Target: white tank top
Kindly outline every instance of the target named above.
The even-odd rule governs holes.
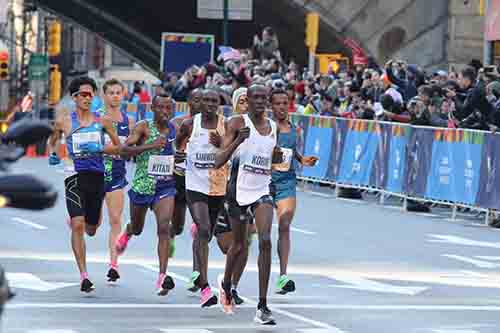
[[[187,190],[199,192],[211,196],[224,196],[226,193],[226,188],[228,172],[228,167],[225,165],[218,169],[214,169],[215,161],[215,156],[218,148],[209,143],[209,133],[217,131],[221,136],[225,136],[224,120],[224,116],[218,116],[218,121],[217,128],[212,130],[202,128],[201,121],[201,114],[198,114],[193,117],[193,126],[191,134],[186,147],[187,158],[186,159],[186,169],[185,173]]]
[[[243,115],[245,126],[250,128],[250,136],[239,147],[238,151],[239,161],[238,173],[236,181],[236,200],[238,204],[242,206],[249,205],[256,202],[262,197],[269,194],[269,187],[271,179],[271,171],[273,151],[277,143],[277,139],[276,126],[275,122],[267,118],[271,127],[271,131],[269,135],[265,136],[261,135],[257,130],[247,114]]]

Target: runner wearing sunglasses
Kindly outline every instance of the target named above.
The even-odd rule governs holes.
[[[95,288],[88,276],[86,262],[86,248],[84,233],[91,237],[95,235],[101,220],[101,210],[104,198],[104,175],[105,171],[103,159],[103,153],[115,155],[119,155],[121,148],[120,142],[109,116],[101,116],[90,111],[91,102],[97,89],[95,81],[87,76],[72,81],[69,87],[70,94],[75,102],[76,110],[67,114],[60,114],[55,122],[54,133],[49,140],[49,149],[52,153],[48,161],[52,166],[61,162],[55,151],[58,142],[63,134],[65,135],[68,152],[73,163],[72,167],[65,169],[70,173],[65,180],[65,189],[67,210],[70,216],[71,236],[71,242],[77,265],[80,271],[81,291],[89,293]],[[104,133],[110,137],[111,145],[104,147]]]

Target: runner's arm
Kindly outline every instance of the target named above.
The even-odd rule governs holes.
[[[111,140],[111,144],[107,145],[103,148],[104,153],[111,155],[116,155],[120,154],[121,150],[121,144],[118,136],[115,129],[114,130],[113,124],[110,118],[106,116],[102,117],[102,125],[107,135],[109,135],[109,136]]]
[[[239,117],[234,117],[227,122],[226,134],[223,138],[222,143],[222,149],[217,152],[215,162],[215,168],[217,169],[223,166],[231,157],[234,152],[237,148],[249,135],[249,128],[244,126],[243,118]]]
[[[184,150],[186,146],[188,138],[189,138],[192,132],[192,127],[193,123],[192,119],[187,119],[182,122],[182,123],[179,128],[178,134],[176,137],[175,143],[178,150]]]
[[[131,135],[127,139],[125,143],[122,148],[121,154],[122,156],[131,157],[136,156],[142,153],[142,152],[158,148],[158,143],[146,144],[138,145],[142,139],[145,135],[147,127],[147,123],[144,121],[140,121],[142,122],[137,123],[133,129]],[[166,140],[163,136],[164,143]]]

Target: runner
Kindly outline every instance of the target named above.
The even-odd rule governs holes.
[[[291,124],[288,118],[288,98],[285,90],[275,90],[271,92],[271,102],[274,119],[277,123],[278,127],[278,144],[283,154],[283,163],[273,165],[272,179],[271,184],[271,191],[277,211],[279,227],[278,252],[280,260],[280,276],[276,285],[276,292],[279,294],[284,294],[295,291],[295,283],[287,277],[287,269],[290,250],[290,225],[293,219],[296,208],[296,161],[305,166],[311,167],[315,165],[317,158],[312,156],[304,157],[299,154],[296,149],[297,141],[297,134],[295,126]]]
[[[253,222],[253,217],[250,213],[248,216],[249,220],[247,225],[248,239],[247,246],[243,248],[243,252],[237,264],[232,277],[231,296],[236,305],[240,305],[244,303],[237,290],[239,282],[246,266],[248,259],[250,245],[256,232],[255,229],[255,225]],[[224,208],[220,211],[214,231],[214,235],[217,239],[217,243],[222,253],[226,255],[230,247],[233,240],[233,236],[228,213],[229,206],[226,200],[224,204]],[[248,110],[247,88],[238,88],[233,94],[233,106],[234,114],[246,114]]]
[[[125,161],[121,156],[115,155],[104,155],[105,175],[105,202],[107,207],[110,226],[109,244],[110,258],[110,267],[107,274],[108,282],[116,282],[120,277],[118,270],[118,258],[114,245],[121,232],[121,228],[122,216],[124,208],[124,189],[128,183],[126,179],[126,165]],[[121,82],[115,79],[112,79],[105,82],[103,86],[104,100],[104,108],[100,110],[102,115],[108,115],[113,122],[113,126],[118,134],[121,143],[123,144],[129,135],[134,122],[121,108],[125,87]],[[105,135],[106,146],[110,144],[109,136]]]
[[[70,216],[71,238],[72,247],[80,273],[81,281],[81,291],[88,293],[95,289],[93,284],[89,278],[86,265],[86,248],[84,233],[91,237],[95,235],[101,221],[101,211],[104,198],[104,171],[103,152],[115,155],[119,153],[121,148],[120,142],[109,116],[99,118],[99,114],[95,114],[90,111],[90,105],[97,88],[95,81],[87,77],[74,79],[70,84],[69,91],[76,105],[76,110],[67,114],[61,113],[55,123],[54,133],[49,140],[49,148],[51,152],[49,163],[53,165],[60,163],[55,148],[63,133],[65,137],[69,155],[74,164],[72,168],[67,168],[72,174],[65,179],[65,189],[67,210]],[[108,134],[113,145],[104,148],[104,131]]]
[[[255,321],[261,324],[274,325],[275,321],[272,314],[267,305],[267,295],[271,266],[271,230],[273,215],[272,199],[269,192],[269,186],[271,178],[271,167],[272,161],[281,161],[281,152],[276,148],[277,142],[277,133],[276,124],[265,116],[268,93],[266,87],[259,85],[253,85],[248,89],[249,113],[241,116],[235,116],[228,122],[226,134],[223,140],[223,150],[217,152],[215,167],[220,168],[232,157],[232,167],[227,198],[229,205],[229,216],[231,223],[234,240],[227,254],[225,272],[223,280],[219,281],[220,299],[225,313],[233,313],[231,290],[231,280],[237,264],[244,253],[244,249],[247,245],[247,226],[248,222],[247,211],[250,210],[254,212],[259,238],[259,301],[256,312]]]
[[[184,229],[186,210],[186,198],[185,175],[186,164],[185,159],[182,162],[176,163],[174,173],[176,185],[175,207],[174,210],[173,221],[171,225],[171,230],[172,240],[175,240],[175,236],[180,235]],[[202,89],[195,89],[190,94],[188,98],[189,113],[175,118],[172,121],[176,127],[176,131],[178,132],[183,121],[187,119],[190,119],[195,115],[201,112],[202,102]],[[194,236],[192,245],[193,253],[193,272],[187,286],[188,291],[193,292],[198,291],[197,282],[200,275],[195,254],[197,252],[195,247]],[[182,142],[182,146],[177,146],[177,153],[184,152],[186,142]],[[192,228],[192,235],[194,231],[194,228]],[[191,226],[195,226],[194,222]]]
[[[177,146],[186,146],[186,195],[189,209],[197,230],[194,240],[195,256],[200,275],[196,282],[201,291],[201,303],[203,308],[217,304],[217,298],[212,292],[208,282],[208,266],[209,242],[212,237],[218,214],[223,205],[227,181],[227,165],[214,170],[215,154],[220,148],[222,136],[225,130],[224,116],[217,114],[220,103],[220,98],[217,92],[210,90],[205,90],[202,99],[203,104],[201,114],[197,114],[191,119],[185,120],[181,126],[180,132],[176,140]]]
[[[131,222],[127,224],[125,232],[121,234],[116,243],[116,250],[119,255],[123,254],[132,236],[138,236],[142,233],[148,208],[152,209],[155,215],[157,224],[159,269],[159,275],[156,286],[158,296],[165,296],[175,285],[173,279],[166,274],[170,249],[169,244],[170,240],[169,231],[174,208],[175,180],[173,176],[174,162],[174,155],[173,142],[175,138],[175,127],[170,121],[173,114],[173,100],[169,95],[161,94],[154,97],[152,104],[152,109],[154,116],[152,120],[145,120],[137,123],[122,150],[131,156],[136,156],[136,169],[131,189],[129,191]]]

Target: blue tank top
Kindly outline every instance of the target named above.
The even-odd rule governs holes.
[[[99,121],[99,114],[93,112],[95,119],[89,126],[83,127],[81,126],[77,116],[77,113],[73,111],[71,114],[71,119],[72,125],[70,134],[66,141],[67,149],[70,157],[74,162],[75,172],[89,171],[103,173],[104,173],[104,166],[102,153],[98,153],[94,154],[84,153],[79,150],[79,145],[92,142],[104,144],[104,130]]]
[[[297,143],[297,130],[295,126],[290,123],[291,128],[289,133],[278,132],[278,147],[283,148],[291,149],[295,154]],[[282,179],[296,176],[295,170],[297,169],[297,160],[292,157],[289,170],[285,172],[281,171],[272,171],[272,181],[278,181]]]
[[[105,172],[106,180],[109,181],[114,177],[118,178],[126,174],[126,163],[124,159],[119,156],[104,155]],[[129,121],[127,114],[124,108],[121,108],[122,122],[113,122],[113,126],[119,138],[121,143],[123,144],[130,134]],[[107,145],[110,141],[109,136],[105,135],[105,142]],[[106,111],[107,110],[103,109],[99,111],[102,115],[106,115]]]

